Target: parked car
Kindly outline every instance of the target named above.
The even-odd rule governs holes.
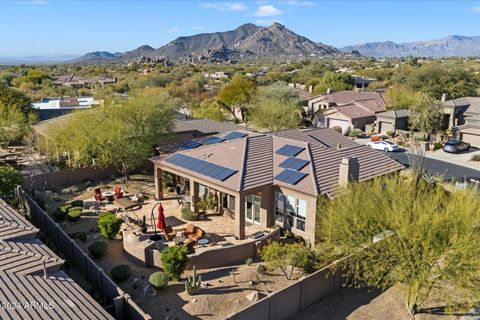
[[[463,151],[468,151],[470,148],[470,144],[462,141],[456,140],[450,140],[446,142],[443,147],[443,151],[450,153],[459,153]]]
[[[375,141],[377,142],[372,142],[368,143],[369,146],[374,149],[388,152],[393,152],[398,151],[398,145],[392,142],[388,141]]]

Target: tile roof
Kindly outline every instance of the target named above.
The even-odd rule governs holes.
[[[221,122],[208,119],[193,119],[189,120],[176,120],[175,124],[174,133],[196,131],[200,134],[216,134],[223,133],[228,131],[241,130],[246,130],[245,127],[228,122]]]
[[[376,114],[377,117],[380,116],[392,118],[396,118],[407,117],[409,116],[409,110],[407,109],[401,109],[397,110],[393,110],[382,112]]]
[[[326,194],[330,196],[335,196],[340,188],[338,184],[339,170],[340,163],[343,157],[355,156],[359,159],[360,167],[360,180],[364,180],[403,169],[403,165],[366,146],[360,145],[348,138],[331,129],[312,128],[314,129],[295,129],[285,130],[273,133],[249,135],[243,138],[200,147],[195,149],[180,151],[178,153],[184,154],[237,170],[235,174],[223,181],[218,181],[202,175],[201,178],[235,191],[244,191],[269,184],[282,185],[301,192],[313,195]],[[274,178],[285,169],[278,166],[288,158],[275,152],[287,144],[299,147],[304,149],[294,157],[310,162],[298,171],[305,173],[306,177],[294,185],[287,184]],[[150,159],[166,170],[170,168],[192,175],[200,175],[195,172],[164,161],[172,155],[165,155]]]
[[[366,92],[358,91],[337,91],[329,94],[325,94],[312,98],[318,101],[322,100],[326,100],[330,103],[335,104],[339,106],[355,102],[363,106],[369,110],[374,113],[384,111],[386,108],[386,103],[381,93],[370,91],[364,91]]]
[[[70,319],[104,319],[113,320],[114,318],[109,314],[73,280],[60,270],[64,262],[55,253],[39,240],[35,238],[39,231],[31,223],[2,200],[0,198],[0,301],[20,303],[23,307],[11,308],[0,308],[0,319],[23,319],[42,320],[53,319],[57,320]],[[44,265],[47,271],[47,279],[44,278]],[[49,308],[49,303],[53,303],[53,308]]]

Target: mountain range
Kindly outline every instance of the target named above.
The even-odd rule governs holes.
[[[123,62],[144,57],[149,57],[159,59],[166,59],[182,63],[201,63],[230,62],[248,58],[253,59],[257,58],[266,59],[305,57],[330,57],[335,58],[353,56],[359,56],[358,53],[341,51],[334,47],[320,43],[316,43],[295,33],[279,23],[275,23],[269,27],[262,27],[249,23],[232,30],[224,32],[206,33],[190,36],[180,37],[157,49],[145,45],[134,50],[123,53],[92,52],[70,62],[82,63]]]
[[[356,45],[348,46],[341,49],[342,51],[349,52],[356,49],[362,56],[383,57],[404,57],[408,56],[431,57],[480,56],[480,36],[475,36],[471,37],[467,36],[452,35],[441,39],[436,40],[412,42],[408,43],[396,43],[391,41],[381,42],[374,42]]]

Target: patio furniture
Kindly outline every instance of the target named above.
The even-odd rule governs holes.
[[[120,192],[115,194],[114,199],[117,199],[115,200],[123,198],[123,193],[121,190]]]
[[[167,225],[162,231],[164,232],[164,236],[167,241],[171,241],[176,237],[176,233],[171,226]]]
[[[115,192],[111,191],[106,191],[102,193],[102,197],[103,195],[109,202],[113,202],[115,194]]]
[[[94,195],[95,199],[97,202],[101,202],[105,200],[105,197],[103,196],[101,191],[100,188],[95,188],[94,190],[95,194]]]
[[[205,239],[200,239],[196,242],[203,247],[205,247],[209,242],[209,240],[204,238]]]
[[[119,185],[115,185],[114,190],[115,194],[117,195],[122,192],[122,187]]]
[[[205,235],[205,232],[200,228],[193,225],[189,224],[183,232],[182,231],[183,236],[184,236],[195,241],[197,241]]]
[[[173,240],[172,241],[177,245],[183,244],[187,239],[186,237],[182,236],[178,237],[173,238]]]

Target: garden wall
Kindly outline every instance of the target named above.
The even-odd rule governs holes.
[[[26,177],[22,187],[26,190],[33,190],[37,191],[42,190],[58,190],[64,187],[82,183],[89,181],[96,182],[106,180],[120,176],[119,172],[112,166],[104,168],[96,167],[90,167],[67,170],[63,170],[49,173],[45,173]],[[143,165],[134,171],[138,172],[143,171],[149,174],[153,174],[153,163],[149,160],[145,160]]]
[[[195,265],[197,269],[207,269],[222,266],[227,266],[239,264],[243,264],[248,257],[253,259],[257,257],[258,250],[271,239],[278,239],[280,236],[280,228],[277,228],[267,235],[256,240],[254,240],[241,244],[224,247],[213,248],[213,247],[206,251],[196,254],[189,255],[189,268]]]
[[[227,319],[232,320],[247,320],[251,319],[266,320],[283,320],[295,315],[303,311],[313,304],[339,289],[345,281],[342,270],[331,271],[335,265],[331,265],[320,270],[279,291],[271,294],[255,303],[232,315]]]
[[[141,310],[128,295],[107,276],[102,268],[98,267],[96,264],[61,228],[34,200],[19,187],[16,191],[17,196],[24,206],[27,213],[34,225],[40,229],[45,236],[50,242],[55,244],[56,248],[62,253],[64,259],[70,263],[80,274],[86,280],[90,283],[94,291],[99,294],[109,307],[106,309],[114,309],[113,313],[118,320],[151,320],[152,318]]]

